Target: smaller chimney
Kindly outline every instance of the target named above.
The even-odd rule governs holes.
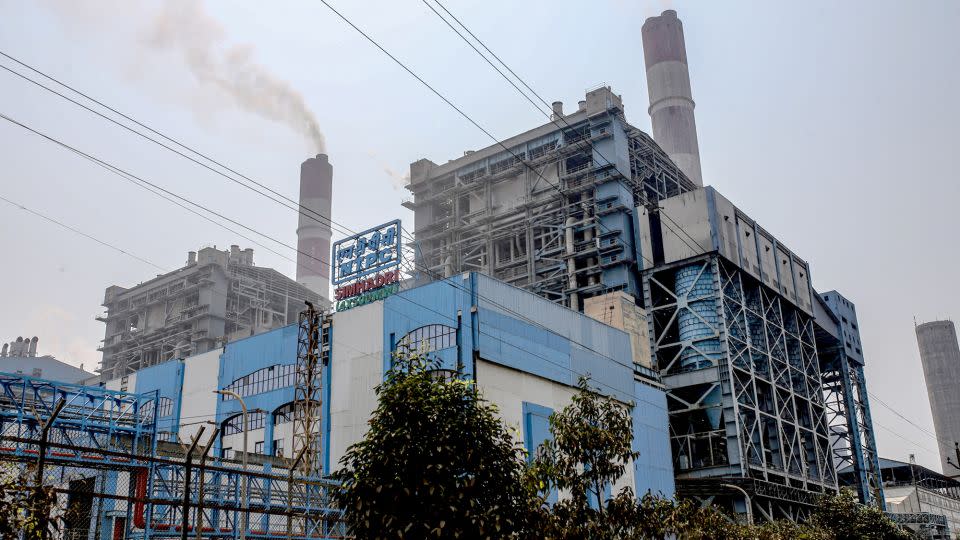
[[[585,111],[586,109],[586,100],[582,100],[578,101],[578,111]]]
[[[34,336],[30,342],[28,354],[29,357],[36,357],[38,342],[38,337]]]
[[[557,120],[563,118],[563,103],[560,101],[556,101],[552,103],[552,109],[553,113],[551,116],[551,120]]]
[[[18,336],[17,340],[13,345],[15,348],[15,352],[14,356],[19,357],[24,356],[24,339]]]
[[[9,344],[5,343],[2,345],[2,349],[0,349],[0,357],[6,357],[7,355],[8,349],[8,345]]]
[[[196,264],[197,260],[197,253],[194,251],[189,251],[187,260],[186,264],[191,265]]]

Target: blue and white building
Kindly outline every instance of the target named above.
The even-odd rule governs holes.
[[[376,402],[375,387],[382,381],[397,347],[428,348],[446,369],[461,369],[463,376],[475,380],[486,398],[497,406],[505,423],[517,432],[529,451],[549,437],[548,416],[569,403],[580,375],[590,375],[592,386],[632,408],[634,428],[633,446],[641,455],[612,491],[628,485],[640,494],[650,492],[673,496],[674,482],[665,394],[652,373],[634,364],[629,334],[585,315],[478,273],[467,273],[403,291],[384,299],[331,315],[331,348],[329,365],[324,371],[322,418],[323,472],[334,471],[348,447],[363,437]],[[291,325],[232,342],[217,350],[156,365],[105,383],[108,388],[139,393],[158,392],[157,429],[173,439],[188,440],[204,423],[216,423],[222,430],[213,450],[226,458],[242,449],[243,434],[240,402],[214,393],[223,388],[241,395],[249,411],[248,451],[257,454],[290,456],[293,446],[293,410],[298,327]]]

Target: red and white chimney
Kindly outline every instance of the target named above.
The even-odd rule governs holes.
[[[302,162],[300,180],[300,209],[299,224],[297,230],[298,246],[296,281],[329,300],[331,243],[332,181],[332,167],[326,154],[319,154],[315,157]]]

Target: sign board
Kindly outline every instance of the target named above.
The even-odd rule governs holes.
[[[399,265],[401,258],[401,248],[400,219],[370,229],[338,241],[333,245],[332,254],[333,265],[331,281],[335,285],[340,285]]]
[[[382,299],[399,291],[402,254],[400,220],[395,220],[340,240],[333,245],[331,282],[336,286],[335,295],[337,312]]]

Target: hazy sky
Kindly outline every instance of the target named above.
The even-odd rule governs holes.
[[[685,27],[705,179],[811,264],[816,289],[838,289],[857,304],[871,392],[923,429],[916,428],[874,400],[873,411],[881,456],[905,460],[910,452],[924,465],[939,469],[931,421],[913,328],[914,321],[960,316],[956,249],[960,107],[960,1],[884,2],[662,2],[448,1],[444,3],[547,100],[562,99],[570,111],[588,88],[606,83],[623,96],[629,122],[649,132],[640,28],[645,18],[669,7],[677,9]],[[179,1],[180,7],[204,10],[212,24],[191,15],[188,37],[203,34],[198,46],[270,67],[273,76],[301,93],[323,132],[334,169],[334,220],[356,229],[395,217],[412,218],[399,204],[408,194],[398,186],[410,163],[424,156],[440,163],[491,142],[316,1]],[[300,162],[315,151],[303,131],[240,109],[214,83],[190,69],[209,59],[178,56],[155,35],[158,5],[151,2],[0,0],[0,49],[71,84],[288,195],[296,197]],[[181,266],[188,251],[205,245],[254,247],[256,263],[293,274],[294,265],[6,122],[0,120],[0,195],[40,211],[170,270]],[[90,369],[98,363],[102,324],[95,321],[107,285],[134,285],[157,274],[157,269],[64,230],[0,201],[0,341],[39,334],[41,352]],[[282,208],[0,70],[0,112],[290,243],[295,243],[296,213]],[[542,124],[543,118],[418,0],[364,2],[330,1],[499,138]]]

